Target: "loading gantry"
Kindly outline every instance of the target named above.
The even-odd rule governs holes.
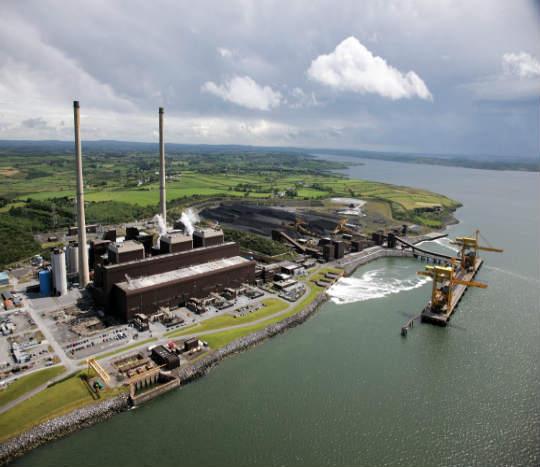
[[[443,266],[425,266],[426,271],[419,271],[418,274],[432,278],[433,282],[431,301],[428,306],[432,313],[440,313],[448,315],[450,314],[455,304],[452,302],[454,289],[456,285],[472,286],[487,289],[487,284],[478,283],[473,281],[461,280],[454,275],[454,266],[455,258],[454,258]]]
[[[101,366],[97,361],[95,358],[90,358],[86,361],[88,365],[88,372],[87,374],[89,378],[90,374],[90,370],[93,369],[100,378],[102,379],[104,383],[108,383],[110,381],[110,377],[106,371]]]
[[[502,253],[503,249],[494,248],[490,246],[482,246],[478,244],[478,237],[481,235],[479,230],[477,230],[474,237],[457,237],[455,241],[450,241],[450,244],[462,247],[461,248],[460,265],[465,270],[470,270],[474,268],[477,256],[477,252],[478,250]],[[485,242],[489,244],[489,242],[482,236]]]

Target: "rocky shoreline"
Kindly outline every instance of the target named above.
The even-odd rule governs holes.
[[[130,408],[129,396],[127,392],[105,401],[83,407],[67,414],[50,420],[28,430],[0,444],[0,466],[6,464],[29,451],[51,441],[64,437],[76,430],[94,425]],[[186,384],[203,376],[222,360],[231,355],[242,352],[261,343],[265,340],[301,324],[312,315],[327,298],[325,293],[321,292],[313,301],[300,311],[285,319],[267,326],[263,329],[240,338],[220,348],[190,365],[178,371],[178,375],[181,385]]]
[[[95,404],[91,404],[50,420],[28,430],[15,437],[11,438],[0,445],[0,465],[4,465],[27,452],[50,441],[63,437],[76,430],[93,425],[129,408],[128,393],[124,393],[116,397]]]

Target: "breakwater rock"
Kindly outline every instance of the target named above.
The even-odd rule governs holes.
[[[4,465],[19,456],[45,443],[62,437],[78,429],[93,425],[129,408],[128,396],[127,392],[113,398],[77,409],[67,414],[55,418],[41,424],[23,433],[0,444],[0,465]]]
[[[194,380],[204,375],[214,366],[230,355],[244,351],[262,342],[267,339],[283,332],[302,323],[312,315],[314,314],[317,309],[327,298],[326,293],[321,292],[313,301],[300,311],[295,314],[276,323],[271,324],[262,329],[235,340],[204,357],[187,367],[182,368],[178,373],[181,385]]]

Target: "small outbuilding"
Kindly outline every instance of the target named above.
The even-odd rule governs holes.
[[[167,370],[171,370],[180,366],[180,360],[178,356],[166,348],[162,345],[158,345],[152,349],[151,358],[159,365],[165,365]]]
[[[184,351],[189,351],[198,347],[199,345],[199,341],[197,337],[187,339],[184,343]]]

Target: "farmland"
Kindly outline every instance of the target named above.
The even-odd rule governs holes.
[[[330,162],[296,151],[219,147],[187,148],[179,145],[168,146],[166,159],[168,214],[172,217],[179,215],[188,206],[208,201],[231,200],[260,200],[266,203],[278,203],[284,200],[308,202],[321,202],[332,197],[347,197],[360,198],[368,201],[367,207],[387,214],[385,216],[438,228],[460,204],[441,195],[418,189],[363,180],[351,180],[332,170],[344,168],[342,163]],[[74,160],[71,144],[57,142],[20,143],[10,146],[4,141],[0,146],[0,239],[7,247],[0,253],[0,265],[6,265],[42,251],[33,236],[38,233],[57,231],[75,223],[75,191]],[[86,215],[88,223],[116,224],[137,219],[151,218],[157,211],[159,199],[159,161],[153,145],[140,143],[90,142],[85,145],[83,163],[85,187]]]

